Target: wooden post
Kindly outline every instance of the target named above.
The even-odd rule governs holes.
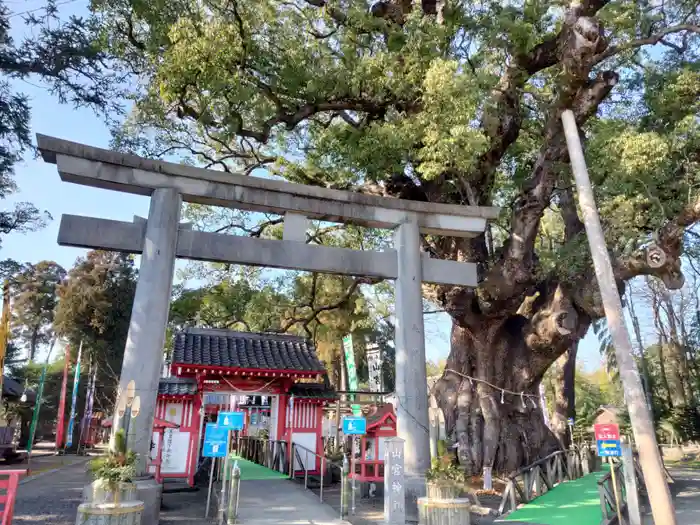
[[[610,466],[611,475],[611,479],[615,501],[617,515],[618,517],[618,523],[621,525],[625,524],[622,519],[621,505],[618,488],[615,472],[615,467],[612,459],[608,457],[608,461]]]
[[[615,349],[615,353],[636,443],[639,450],[639,456],[655,523],[667,525],[677,525],[674,507],[666,480],[663,463],[657,445],[655,431],[640,378],[634,358],[630,336],[625,324],[620,296],[597,209],[574,114],[571,110],[564,110],[561,116],[572,169],[578,191],[579,203],[588,239],[603,305]]]
[[[622,444],[622,454],[623,470],[627,507],[628,511],[629,525],[642,525],[639,502],[638,488],[637,485],[634,461],[631,446],[627,444]]]

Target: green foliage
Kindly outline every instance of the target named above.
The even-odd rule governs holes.
[[[464,468],[459,465],[454,455],[446,454],[432,460],[431,467],[426,473],[426,480],[435,482],[444,481],[448,481],[456,483],[464,483],[466,479]]]
[[[30,361],[34,360],[36,352],[38,346],[47,344],[53,335],[52,326],[57,300],[57,288],[65,278],[66,272],[60,265],[51,261],[42,261],[36,264],[27,264],[24,268],[13,280],[12,325],[14,329],[14,337],[27,348],[27,356]]]
[[[590,267],[584,235],[565,232],[561,191],[570,184],[565,156],[552,152],[547,138],[561,135],[550,129],[567,77],[559,55],[541,70],[533,61],[547,51],[535,46],[554,41],[565,22],[561,2],[453,3],[439,16],[425,16],[419,7],[403,14],[399,25],[363,0],[335,4],[305,1],[289,5],[273,0],[228,4],[213,0],[146,3],[132,0],[99,0],[91,5],[103,18],[103,39],[125,64],[141,75],[133,90],[134,112],[115,129],[114,146],[150,155],[177,154],[185,162],[252,174],[257,168],[295,182],[348,189],[357,188],[405,198],[459,204],[497,204],[506,208],[493,237],[496,251],[507,242],[518,206],[512,205],[537,180],[546,182],[541,208],[534,212],[538,223],[533,272],[536,280],[573,280]],[[677,24],[698,22],[692,8],[679,0],[643,9],[627,2],[611,1],[591,12],[604,24],[610,55],[585,75],[591,79],[604,70],[624,72],[611,95],[596,103],[585,126],[587,158],[608,239],[615,255],[626,255],[651,241],[657,229],[686,206],[699,186],[697,149],[700,132],[696,117],[698,93],[697,38]],[[663,41],[668,53],[647,54],[640,36],[669,29]],[[460,249],[447,243],[435,246],[446,258],[458,258]],[[550,150],[544,177],[537,171],[538,157]],[[509,115],[518,114],[514,138],[503,136],[514,121]],[[486,268],[495,261],[479,252],[477,262]]]
[[[54,328],[59,335],[69,340],[76,352],[81,340],[83,344],[83,359],[98,369],[95,410],[111,410],[120,373],[137,279],[137,273],[133,265],[133,258],[127,255],[109,252],[90,251],[85,258],[80,258],[68,273],[68,280],[58,288],[59,301],[55,314]]]
[[[441,360],[435,361],[430,360],[426,362],[427,374],[428,377],[437,377],[441,376],[445,368],[446,364],[446,360],[442,359]]]
[[[700,439],[700,413],[697,406],[681,406],[671,408],[668,413],[660,422],[658,426],[658,431],[666,439],[662,442],[669,443],[673,440],[677,442],[683,443]]]
[[[447,441],[443,439],[439,439],[437,443],[437,453],[438,457],[442,457],[447,454]]]
[[[120,483],[128,483],[132,481],[135,474],[136,455],[133,451],[127,450],[126,439],[123,428],[114,435],[114,446],[109,450],[107,455],[91,460],[88,464],[88,469],[94,480],[98,480],[103,482],[108,486],[114,489]]]
[[[42,429],[54,427],[60,399],[60,395],[64,369],[65,360],[63,355],[58,355],[54,348],[54,360],[49,363],[44,383],[43,398],[39,417],[37,434],[41,433]],[[37,393],[44,363],[23,363],[9,367],[9,375],[14,379],[31,390]],[[67,381],[71,381],[70,374]]]
[[[59,17],[58,8],[63,2],[45,0],[38,8],[25,10],[23,6],[13,4],[14,14],[4,0],[0,4],[0,200],[18,190],[14,178],[14,167],[33,146],[30,135],[31,104],[27,96],[15,91],[16,81],[39,80],[60,102],[114,112],[119,109],[119,92],[123,78],[117,64],[111,62],[98,37],[99,20],[95,18]],[[0,234],[33,231],[43,227],[51,217],[47,211],[42,212],[29,202],[18,202],[13,209],[0,210]],[[17,38],[25,29],[26,37]]]

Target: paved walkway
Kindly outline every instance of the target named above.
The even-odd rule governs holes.
[[[22,481],[19,487],[15,504],[14,524],[49,525],[71,525],[75,523],[77,508],[81,502],[83,487],[88,481],[85,465],[86,458],[73,459],[73,463],[54,472],[52,468]]]
[[[700,524],[700,469],[676,468],[668,468],[675,481],[671,486],[671,490],[674,497],[674,504],[676,509],[677,525],[696,525]],[[644,517],[644,525],[654,525],[654,519],[649,515]]]
[[[288,480],[263,480],[241,482],[241,497],[239,509],[239,522],[245,525],[249,524],[262,525],[284,525],[288,524],[301,525],[340,525],[344,523],[339,517],[338,513],[330,506],[320,502],[318,497],[298,484]]]
[[[241,486],[238,523],[242,525],[346,525],[347,522],[341,521],[338,513],[330,506],[320,502],[319,497],[299,484],[286,479],[263,478],[265,479],[242,479]],[[207,494],[206,488],[202,487],[200,491],[187,493],[164,493],[163,498],[163,507],[161,513],[160,525],[211,525],[213,519],[216,515],[216,494],[212,498],[209,521],[204,519]]]

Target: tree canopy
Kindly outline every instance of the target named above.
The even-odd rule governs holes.
[[[90,251],[85,258],[78,259],[75,266],[69,270],[67,278],[58,288],[58,303],[55,314],[54,327],[56,333],[70,341],[75,357],[78,347],[82,342],[84,362],[97,368],[97,383],[99,387],[96,398],[96,410],[111,411],[116,394],[122,363],[137,279],[132,256],[110,252]]]
[[[33,148],[30,131],[31,107],[29,98],[17,89],[18,81],[36,80],[52,94],[58,103],[68,103],[78,107],[89,107],[103,114],[115,116],[121,112],[124,74],[99,39],[100,23],[96,17],[60,16],[59,6],[67,2],[45,0],[38,8],[28,9],[18,4],[14,12],[5,0],[0,0],[0,201],[19,190],[14,177],[16,164]],[[41,211],[29,202],[19,202],[11,209],[0,209],[0,234],[34,231],[43,227],[52,216],[46,211]]]
[[[475,240],[424,236],[424,250],[437,257],[476,262],[483,280],[477,290],[442,286],[425,288],[426,297],[448,311],[453,321],[452,350],[447,367],[463,375],[445,374],[436,391],[464,467],[477,474],[484,466],[511,471],[535,453],[545,454],[557,443],[535,416],[522,418],[518,397],[499,403],[499,388],[534,393],[547,367],[579,340],[602,311],[573,189],[560,119],[562,109],[571,109],[581,130],[602,219],[620,284],[638,275],[655,275],[673,289],[683,284],[680,262],[685,230],[700,218],[698,178],[700,74],[698,63],[700,21],[696,3],[606,0],[515,2],[428,1],[302,0],[141,2],[132,0],[97,0],[93,5],[103,24],[104,39],[139,79],[131,93],[136,107],[115,134],[115,146],[152,156],[179,155],[184,161],[250,174],[260,169],[295,182],[417,200],[457,204],[501,206],[502,216]],[[486,380],[473,385],[464,375]],[[517,436],[529,435],[527,447]]]
[[[52,261],[42,261],[36,264],[26,264],[24,268],[13,280],[12,325],[15,332],[15,338],[26,347],[28,360],[33,362],[38,346],[48,344],[53,334],[54,311],[57,304],[57,289],[66,276],[66,271],[59,265]]]

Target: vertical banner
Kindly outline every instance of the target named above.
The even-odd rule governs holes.
[[[348,378],[348,389],[351,391],[357,391],[359,387],[355,362],[355,358],[354,354],[352,336],[349,334],[344,336],[342,340]],[[360,405],[352,404],[351,408],[354,416],[362,416]],[[352,395],[349,398],[354,401],[356,396]]]
[[[58,451],[62,449],[65,441],[65,408],[67,389],[67,381],[70,364],[70,345],[66,343],[65,350],[65,360],[63,377],[57,417],[56,438],[56,450]]]
[[[10,299],[10,287],[9,280],[5,279],[3,286],[3,300],[2,315],[0,319],[0,401],[2,397],[4,379],[4,369],[7,346],[9,341],[10,331]]]
[[[366,355],[368,367],[369,383],[369,389],[373,392],[384,392],[383,377],[383,357],[381,348],[376,344],[367,347]]]
[[[89,380],[85,408],[83,417],[81,423],[79,445],[84,443],[84,441],[90,436],[85,432],[89,427],[92,420],[92,414],[95,386],[96,384],[97,368],[96,366]]]
[[[72,439],[77,407],[77,398],[79,385],[81,361],[82,345],[82,341],[81,341],[77,358],[75,370],[74,379],[71,410],[66,438],[66,448],[72,447]]]

